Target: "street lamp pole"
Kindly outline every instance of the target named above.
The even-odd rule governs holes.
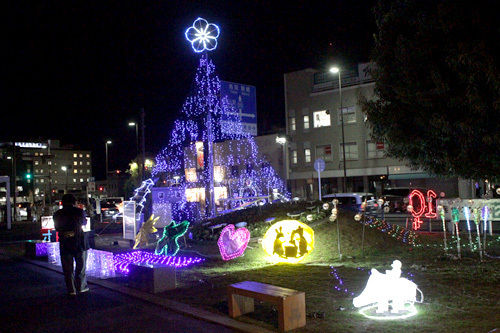
[[[136,122],[130,122],[128,125],[132,127],[133,126],[135,126],[136,136],[136,152],[137,150],[136,156],[140,155],[139,154],[139,140],[138,127],[138,123]]]
[[[283,180],[286,187],[287,185],[287,168],[288,164],[286,158],[286,152],[287,152],[286,148],[287,140],[288,142],[286,135],[280,135],[276,137],[276,142],[282,146],[283,158]]]
[[[68,191],[68,170],[71,169],[71,166],[67,165],[65,165],[60,168],[64,171],[65,171],[66,175],[65,194],[66,193],[67,195]]]
[[[106,180],[108,177],[109,170],[108,167],[108,145],[112,143],[112,141],[108,140],[105,144],[106,159],[105,163],[106,161]]]
[[[341,72],[339,68],[335,67],[334,67],[330,69],[330,72],[334,73],[338,73],[339,87],[340,110],[341,122],[342,145],[343,163],[343,175],[344,173],[343,182],[343,192],[346,193],[347,189],[347,185],[346,164],[345,143],[344,122],[344,117],[342,97]]]

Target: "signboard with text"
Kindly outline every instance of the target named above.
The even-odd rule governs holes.
[[[255,86],[246,85],[238,83],[224,81],[220,81],[221,87],[221,99],[228,97],[227,98],[231,109],[228,114],[223,114],[221,122],[228,126],[223,126],[227,134],[237,134],[235,126],[231,126],[232,123],[241,122],[242,132],[257,136],[257,120],[256,97],[256,90]]]

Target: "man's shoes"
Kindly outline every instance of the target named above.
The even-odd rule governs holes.
[[[69,291],[68,296],[76,296],[76,293],[74,292],[70,292]]]
[[[87,287],[81,290],[80,289],[80,293],[84,293],[89,291],[89,287]]]

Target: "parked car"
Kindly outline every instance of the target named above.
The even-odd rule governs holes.
[[[355,192],[351,193],[341,193],[327,194],[322,196],[322,199],[330,201],[337,199],[338,201],[338,208],[358,212],[362,212],[362,203],[366,200],[368,201],[372,199],[374,195],[371,193],[360,193]]]

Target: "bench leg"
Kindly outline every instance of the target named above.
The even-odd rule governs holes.
[[[306,325],[305,306],[305,293],[300,293],[295,295],[287,297],[278,305],[279,327],[280,331],[288,331],[297,328],[302,327]]]
[[[241,296],[233,293],[228,293],[228,303],[229,313],[230,317],[236,317],[254,311],[254,299],[250,297]]]

